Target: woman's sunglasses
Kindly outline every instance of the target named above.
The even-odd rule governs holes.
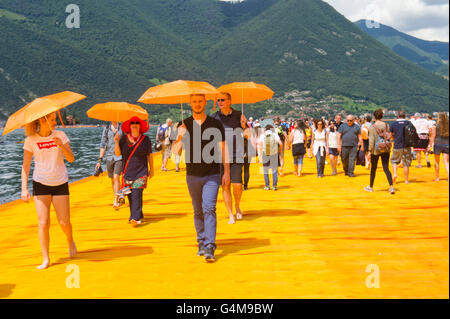
[[[227,100],[228,99],[218,99],[217,102],[223,102]]]
[[[129,124],[134,125],[132,124],[140,125],[140,122],[132,122]]]

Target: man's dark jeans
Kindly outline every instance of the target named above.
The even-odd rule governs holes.
[[[354,172],[356,160],[357,152],[357,146],[343,146],[341,152],[341,158],[345,175],[352,176],[354,176]]]

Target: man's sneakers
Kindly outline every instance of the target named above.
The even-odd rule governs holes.
[[[197,256],[204,256],[205,252],[205,247],[203,243],[201,243],[198,245],[198,249]]]
[[[202,243],[199,243],[198,248],[197,256],[204,256],[206,262],[214,262],[215,260],[214,253],[215,249],[213,245],[210,245],[206,246]]]
[[[136,227],[142,224],[142,220],[137,220],[131,219],[130,222],[133,227]]]
[[[204,257],[206,262],[214,262],[215,260],[214,253],[215,249],[213,245],[208,245],[205,250]]]

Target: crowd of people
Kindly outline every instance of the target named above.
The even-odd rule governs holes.
[[[305,118],[288,121],[275,117],[272,123],[264,125],[262,120],[247,119],[240,111],[232,108],[232,96],[222,91],[217,100],[220,110],[209,116],[204,112],[207,102],[204,95],[193,94],[189,100],[193,116],[174,124],[170,118],[158,128],[155,138],[155,148],[162,153],[161,171],[166,172],[169,158],[175,158],[176,172],[180,172],[180,161],[184,148],[186,167],[186,183],[192,201],[198,248],[197,255],[203,256],[208,263],[215,260],[217,218],[216,213],[217,198],[221,187],[230,225],[245,217],[241,205],[244,191],[248,190],[251,163],[260,163],[264,174],[265,190],[278,190],[279,177],[284,175],[285,151],[291,151],[294,162],[294,175],[302,178],[304,156],[316,158],[317,178],[324,178],[326,164],[331,166],[331,176],[336,176],[341,163],[345,175],[350,178],[355,177],[355,165],[361,165],[371,170],[369,184],[363,190],[372,192],[380,158],[389,186],[389,193],[394,194],[399,168],[403,167],[405,184],[409,184],[409,168],[414,157],[418,162],[417,168],[421,168],[423,152],[430,168],[429,154],[435,155],[435,180],[439,182],[440,157],[441,153],[448,178],[449,170],[449,121],[447,113],[439,113],[437,123],[418,114],[408,120],[404,111],[399,111],[397,120],[389,126],[384,120],[382,109],[374,111],[373,116],[356,117],[349,114],[343,122],[341,115],[336,115],[334,119],[313,119]],[[38,268],[43,269],[49,266],[49,218],[50,204],[54,205],[59,222],[67,238],[70,256],[77,254],[70,221],[68,177],[64,159],[71,162],[75,159],[70,147],[70,141],[62,131],[55,131],[56,115],[50,114],[26,126],[22,175],[22,200],[27,201],[31,198],[27,186],[32,157],[35,163],[33,178],[33,194],[39,221],[39,235],[44,261]],[[155,172],[151,138],[144,134],[150,129],[148,123],[134,116],[120,125],[117,121],[105,126],[101,139],[99,159],[95,170],[100,170],[104,158],[112,185],[113,207],[117,209],[128,199],[130,211],[129,223],[135,226],[142,224],[144,218],[143,209],[143,193]],[[389,163],[394,167],[392,175]]]

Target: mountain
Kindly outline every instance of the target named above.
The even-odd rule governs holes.
[[[429,41],[423,40],[406,34],[386,25],[379,24],[379,27],[374,28],[366,25],[366,20],[360,20],[354,23],[365,32],[366,32],[401,56],[417,64],[430,71],[447,76],[449,75],[449,42]]]
[[[58,0],[31,1],[27,0],[0,0],[0,118],[4,118],[35,97],[70,89],[89,97],[68,110],[86,121],[85,111],[95,103],[106,101],[136,101],[148,87],[167,81],[183,79],[208,81],[216,86],[233,81],[254,81],[263,83],[275,90],[277,96],[283,96],[285,92],[308,90],[316,98],[330,95],[347,97],[395,109],[402,108],[412,111],[448,110],[448,81],[402,58],[361,30],[322,0],[247,0],[237,3],[228,3],[216,0],[78,0],[82,26],[78,29],[66,29],[66,4]],[[153,119],[159,119],[169,114],[178,115],[177,106],[145,106]]]

